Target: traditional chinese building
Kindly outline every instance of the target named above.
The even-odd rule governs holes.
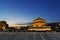
[[[46,26],[46,20],[38,17],[37,19],[33,20],[33,27],[37,27]]]
[[[32,27],[29,27],[28,30],[31,31],[51,31],[51,26],[47,26],[46,20],[38,17],[37,19],[33,20],[33,22]]]

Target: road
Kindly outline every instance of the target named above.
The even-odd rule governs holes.
[[[0,40],[60,40],[60,33],[58,32],[0,32]]]

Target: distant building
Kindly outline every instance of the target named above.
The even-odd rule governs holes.
[[[60,24],[59,25],[60,27]]]
[[[16,24],[13,26],[23,27],[32,26],[29,24]]]
[[[60,23],[58,22],[54,22],[50,23],[47,23],[48,26],[51,26],[51,28],[53,31],[57,31],[60,30]]]

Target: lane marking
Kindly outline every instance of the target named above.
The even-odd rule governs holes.
[[[42,40],[46,40],[45,39],[42,34],[41,32],[40,35],[42,39]]]
[[[25,38],[26,36],[25,40],[28,40],[27,36],[28,38],[28,33],[26,31],[26,35]]]
[[[35,33],[33,31],[33,40],[35,40]]]
[[[17,34],[17,38],[16,36],[14,40],[16,40],[20,38],[20,40],[23,34],[21,31],[20,34]],[[18,37],[18,35],[19,35],[19,36]]]

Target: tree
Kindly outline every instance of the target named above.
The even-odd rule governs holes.
[[[6,21],[0,21],[0,29],[6,30],[4,29],[8,28],[8,25]]]

